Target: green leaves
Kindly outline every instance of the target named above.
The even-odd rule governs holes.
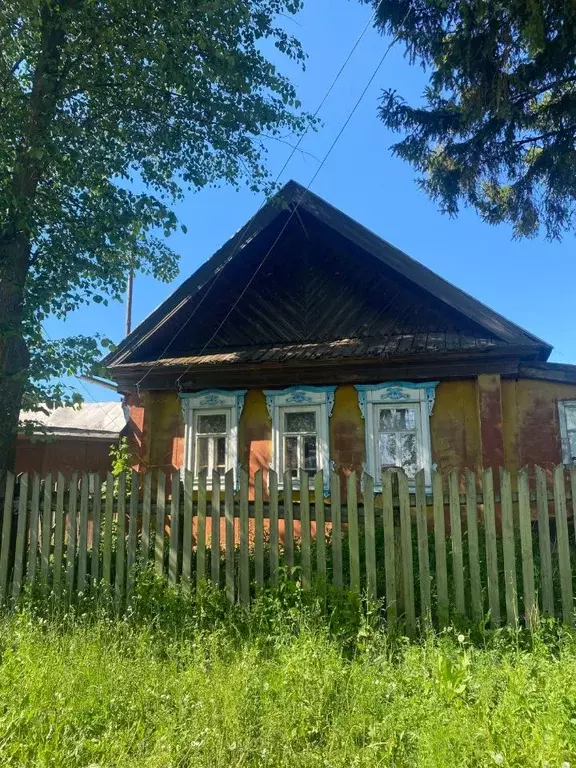
[[[454,0],[364,0],[379,8],[377,18],[380,29],[401,39],[412,62],[420,62],[430,74],[423,106],[411,107],[393,91],[384,92],[379,113],[386,126],[406,136],[392,147],[396,154],[411,163],[421,175],[419,183],[444,211],[454,216],[462,203],[473,206],[488,223],[510,222],[516,236],[533,236],[542,228],[548,237],[557,239],[575,227],[576,130],[576,4],[562,0],[499,0],[489,3],[480,0],[464,3]]]
[[[302,111],[293,86],[262,53],[262,41],[269,40],[288,58],[304,63],[302,47],[277,22],[301,10],[301,0],[176,0],[172,2],[113,0],[84,3],[7,0],[0,6],[0,239],[21,231],[30,233],[30,267],[24,295],[25,331],[34,354],[49,356],[48,377],[57,375],[51,351],[35,328],[50,313],[62,318],[86,302],[104,303],[122,297],[130,268],[169,282],[177,275],[177,255],[165,241],[180,225],[171,207],[188,191],[223,181],[266,190],[269,180],[261,133],[300,133],[313,121]],[[28,398],[46,394],[41,385],[30,384]],[[33,382],[43,381],[41,365],[30,369]],[[3,252],[0,246],[0,303],[2,298]],[[81,344],[79,349],[91,359],[92,352]]]

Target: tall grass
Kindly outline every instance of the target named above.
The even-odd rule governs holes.
[[[473,640],[456,630],[425,636],[415,645],[386,633],[351,594],[323,589],[303,594],[295,581],[283,580],[277,590],[261,594],[249,612],[227,604],[220,594],[207,589],[186,597],[146,572],[139,577],[129,606],[120,619],[103,601],[51,612],[32,602],[0,621],[0,764],[9,766],[192,767],[344,768],[369,766],[471,768],[495,766],[576,766],[576,636],[553,623],[545,624],[537,635],[506,632],[478,633]]]

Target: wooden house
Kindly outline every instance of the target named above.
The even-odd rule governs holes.
[[[576,457],[576,366],[547,363],[552,347],[454,286],[296,183],[291,182],[123,341],[105,363],[130,407],[134,451],[139,468],[235,470],[244,465],[252,479],[257,469],[272,467],[281,473],[303,467],[310,473],[332,467],[344,475],[364,468],[378,477],[381,466],[403,466],[411,477],[418,468],[442,470],[504,466],[513,470],[532,463],[549,467]]]

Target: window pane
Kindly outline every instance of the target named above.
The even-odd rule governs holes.
[[[418,456],[416,435],[408,433],[400,435],[401,447],[401,460],[400,465],[405,471],[409,478],[413,478],[418,470]]]
[[[203,469],[208,469],[208,438],[204,437],[198,437],[197,440],[197,471],[201,471]]]
[[[226,468],[226,437],[220,437],[216,439],[216,469],[221,475],[225,474]]]
[[[413,408],[384,408],[380,410],[379,418],[380,422],[380,431],[405,430],[416,430],[416,410]]]
[[[399,466],[397,459],[396,440],[395,434],[380,433],[379,440],[379,444],[380,462],[381,466]]]
[[[568,438],[570,453],[570,459],[572,460],[576,459],[576,431],[568,431]]]
[[[197,420],[197,432],[204,434],[225,434],[227,430],[226,427],[226,414],[199,414]]]
[[[316,431],[316,413],[309,411],[305,412],[299,412],[285,413],[285,431],[292,433],[308,433]]]
[[[297,477],[298,465],[298,437],[285,437],[285,465],[284,470],[288,469],[292,470],[292,475]]]
[[[316,440],[316,436],[306,436],[303,438],[304,448],[304,469],[312,476],[317,470],[317,461]]]
[[[576,430],[576,407],[572,406],[565,406],[565,410],[567,426],[567,430]]]

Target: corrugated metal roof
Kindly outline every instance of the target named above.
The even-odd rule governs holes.
[[[121,402],[114,401],[85,403],[78,407],[64,407],[40,412],[24,411],[20,413],[20,422],[31,421],[41,424],[43,429],[37,432],[45,431],[63,436],[110,437],[117,436],[126,424],[127,418]]]

